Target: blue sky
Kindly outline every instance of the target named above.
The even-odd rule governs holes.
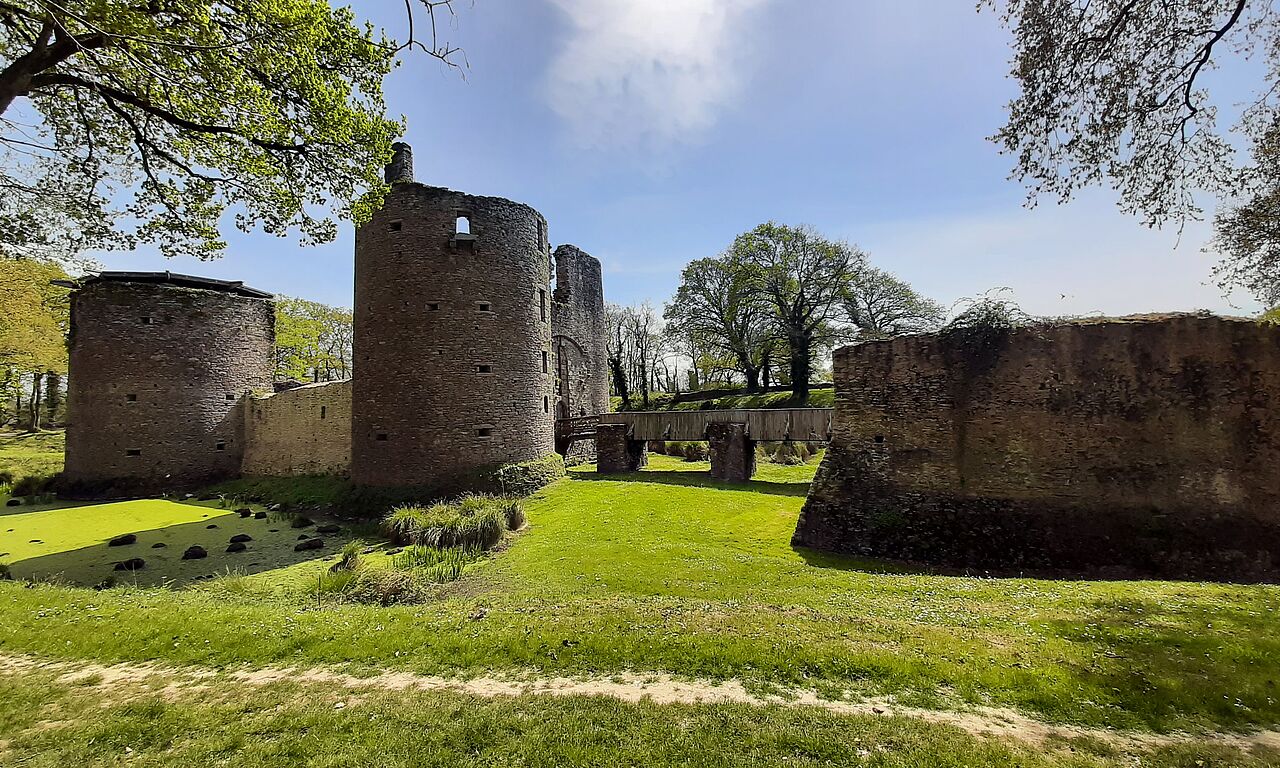
[[[1014,84],[1007,79],[1008,39],[992,12],[976,13],[972,3],[923,0],[526,0],[460,0],[457,19],[444,35],[464,48],[470,64],[464,79],[424,56],[409,57],[386,84],[390,110],[407,117],[418,181],[530,203],[548,218],[552,243],[575,243],[604,262],[607,299],[617,302],[663,301],[673,293],[685,262],[720,252],[737,234],[767,220],[809,225],[865,248],[872,260],[944,304],[1006,286],[1028,312],[1052,315],[1209,309],[1234,315],[1258,310],[1245,296],[1223,297],[1210,278],[1215,255],[1202,251],[1211,234],[1207,224],[1192,223],[1182,231],[1150,231],[1117,210],[1111,190],[1092,190],[1065,207],[1046,202],[1028,211],[1022,187],[1007,178],[1012,165],[986,138],[1000,127]],[[349,224],[334,244],[303,249],[292,239],[227,230],[231,249],[217,262],[168,261],[149,251],[99,256],[111,269],[166,269],[244,281],[267,290],[349,307],[352,293],[352,231]],[[403,26],[399,2],[361,0],[356,12],[396,32]]]

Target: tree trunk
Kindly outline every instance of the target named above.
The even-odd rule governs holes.
[[[766,351],[762,354],[761,361],[761,384],[764,392],[769,390],[770,382],[771,353]]]
[[[628,410],[630,407],[630,393],[627,386],[627,379],[623,368],[621,358],[610,357],[608,361],[613,377],[614,388],[621,399],[621,406],[622,410]]]
[[[761,369],[757,366],[752,366],[744,363],[743,370],[746,380],[746,392],[755,393],[761,391],[760,378]]]
[[[811,339],[806,335],[796,335],[791,338],[790,365],[793,399],[796,405],[803,405],[807,400],[809,393],[810,365],[810,351]]]
[[[47,407],[47,420],[52,423],[57,421],[58,411],[61,405],[61,375],[56,372],[51,370],[46,373],[45,384],[45,399]]]
[[[41,394],[42,390],[41,385],[43,381],[43,375],[38,372],[32,374],[32,384],[31,397],[29,401],[29,415],[30,419],[29,428],[29,432],[36,432],[40,430],[41,422],[41,404],[42,398]]]

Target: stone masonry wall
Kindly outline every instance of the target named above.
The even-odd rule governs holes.
[[[395,183],[381,210],[356,232],[354,369],[352,447],[352,478],[358,484],[400,487],[431,487],[457,484],[459,478],[485,467],[537,459],[554,452],[552,405],[550,256],[545,219],[530,207],[498,198],[473,196],[410,182]],[[458,216],[468,217],[470,235],[455,232]]]
[[[933,335],[859,344],[837,350],[833,366],[837,391],[833,441],[809,495],[793,540],[796,544],[848,553],[1008,571],[1028,569],[1251,580],[1280,576],[1280,327],[1218,317],[1183,315],[1075,322],[1014,332],[986,355]]]
[[[602,269],[599,261],[572,245],[560,245],[555,252],[556,282],[552,309],[553,354],[556,388],[556,414],[560,417],[577,417],[606,413],[609,408],[609,385],[607,355],[607,330],[605,326]],[[594,441],[578,441],[571,446],[565,446],[567,463],[580,463],[594,460]]]
[[[352,423],[352,381],[344,380],[306,385],[278,393],[251,397],[246,407],[245,444],[242,472],[245,476],[348,475],[350,471]]]
[[[65,491],[71,495],[117,495],[184,488],[238,475],[243,451],[243,403],[248,392],[271,390],[274,313],[270,300],[221,291],[124,280],[87,283],[72,294]]]

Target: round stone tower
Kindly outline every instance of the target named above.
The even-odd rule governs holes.
[[[239,475],[243,450],[243,405],[246,393],[271,389],[273,366],[274,314],[271,295],[236,283],[167,273],[106,272],[77,282],[72,293],[68,386],[68,419],[64,489],[72,495],[115,495],[187,488]]]
[[[386,177],[393,185],[381,210],[356,232],[352,477],[357,484],[389,487],[452,488],[464,485],[479,472],[502,465],[538,459],[553,452],[553,375],[550,358],[550,254],[545,218],[528,206],[499,198],[474,196],[412,182],[408,145],[398,145]]]

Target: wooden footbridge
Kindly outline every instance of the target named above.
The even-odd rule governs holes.
[[[633,471],[645,463],[644,445],[650,441],[707,441],[711,444],[712,474],[726,479],[747,480],[754,471],[754,443],[759,441],[782,442],[828,442],[832,431],[834,410],[830,408],[806,408],[802,409],[754,409],[621,412],[556,420],[556,449],[563,454],[574,441],[595,439],[599,469],[603,472]]]

